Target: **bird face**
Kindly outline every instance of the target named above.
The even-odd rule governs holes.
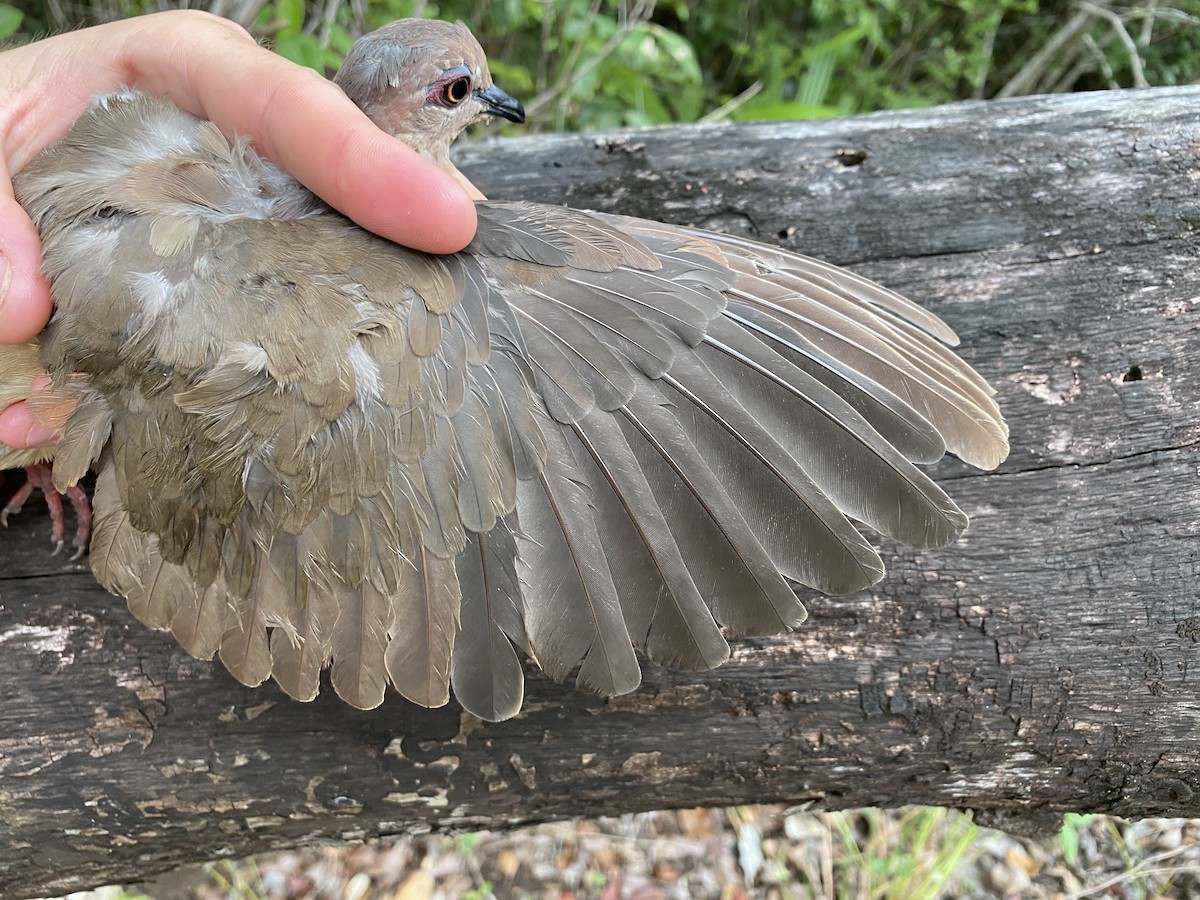
[[[345,92],[376,124],[436,163],[447,161],[449,145],[464,129],[487,116],[495,116],[519,123],[525,120],[522,105],[493,83],[483,50],[464,25],[428,20],[400,20],[365,37],[355,44],[335,80]]]

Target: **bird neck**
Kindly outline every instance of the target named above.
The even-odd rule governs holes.
[[[472,200],[486,200],[486,196],[475,187],[472,183],[454,164],[451,160],[448,151],[444,150],[438,153],[423,152],[423,156],[428,159],[457,181]]]

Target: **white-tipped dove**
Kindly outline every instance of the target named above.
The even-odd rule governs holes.
[[[91,466],[98,470],[90,563],[98,579],[150,627],[170,630],[193,656],[220,659],[246,685],[272,677],[294,698],[312,699],[327,665],[337,694],[359,708],[379,705],[389,682],[415,703],[436,707],[453,694],[476,716],[503,720],[521,709],[524,682],[519,650],[557,679],[577,668],[579,686],[610,695],[634,690],[641,677],[635,646],[656,662],[694,670],[717,666],[730,654],[721,626],[740,636],[784,632],[806,618],[789,580],[835,594],[866,588],[883,575],[882,561],[850,519],[920,548],[953,542],[968,520],[918,467],[950,451],[978,467],[993,468],[1007,455],[1007,431],[985,381],[946,347],[956,338],[939,319],[889,290],[831,265],[739,238],[635,219],[522,202],[479,202],[477,238],[464,252],[438,258],[391,244],[337,215],[247,144],[157,98],[127,92],[103,98],[17,178],[18,197],[40,229],[57,311],[38,343],[57,403],[74,402],[53,466],[58,486],[74,485]],[[486,115],[521,121],[522,107],[493,84],[482,49],[463,25],[402,20],[358,41],[336,80],[380,126],[447,168],[450,142]]]

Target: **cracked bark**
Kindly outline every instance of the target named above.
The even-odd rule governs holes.
[[[451,708],[420,711],[393,697],[379,711],[357,713],[326,694],[310,706],[236,685],[218,665],[188,659],[169,639],[145,630],[78,565],[47,556],[46,521],[28,513],[3,538],[5,576],[0,582],[0,895],[43,894],[147,876],[180,863],[307,842],[685,805],[784,800],[834,807],[928,803],[1038,819],[1069,810],[1101,810],[1123,815],[1200,815],[1198,534],[1200,410],[1200,267],[1196,266],[1200,88],[972,104],[815,123],[673,129],[608,137],[542,137],[466,149],[464,169],[495,196],[540,199],[731,230],[853,266],[936,310],[961,333],[964,353],[997,387],[1014,436],[1012,459],[988,475],[948,460],[935,473],[973,518],[965,539],[936,553],[884,547],[890,573],[876,591],[839,599],[810,597],[811,620],[793,637],[738,643],[733,661],[713,674],[680,674],[647,667],[642,690],[607,702],[532,677],[524,714],[512,722],[484,726]]]

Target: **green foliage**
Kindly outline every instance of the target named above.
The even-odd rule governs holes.
[[[478,886],[468,889],[461,895],[463,900],[489,900],[495,896],[491,883],[484,879]]]
[[[879,899],[954,896],[965,892],[959,876],[982,852],[978,840],[984,831],[965,814],[933,807],[911,807],[897,819],[874,809],[821,814],[842,845],[834,869],[836,885],[833,895]]]
[[[859,0],[815,2],[792,8],[786,16],[768,14],[766,6],[752,4],[743,39],[710,46],[700,52],[705,59],[721,59],[725,74],[717,88],[728,95],[754,84],[762,85],[758,93],[737,111],[736,118],[794,118],[799,116],[844,114],[879,109],[931,105],[980,94],[992,68],[995,38],[1002,24],[1031,9],[1036,0],[921,0],[910,2]],[[717,11],[708,12],[712,35],[721,34]],[[694,39],[708,44],[710,34],[698,33]]]
[[[1085,814],[1069,813],[1064,816],[1059,838],[1060,851],[1067,866],[1072,867],[1076,866],[1079,856],[1079,834],[1096,818],[1095,814]]]
[[[472,853],[482,840],[484,833],[480,832],[466,832],[457,836],[456,843],[457,852],[464,855]]]
[[[220,889],[227,900],[267,900],[268,894],[254,857],[239,862],[224,860],[206,865],[205,869],[214,886]]]
[[[21,11],[6,3],[0,3],[0,40],[9,40],[17,31],[21,27],[24,15]]]
[[[599,129],[711,118],[768,119],[818,117],[1016,94],[1200,82],[1200,0],[1165,0],[1146,4],[1109,0],[816,0],[798,3],[752,0],[721,4],[690,0],[360,0],[270,0],[247,25],[292,60],[331,73],[356,36],[398,17],[417,15],[465,20],[489,51],[496,80],[526,103],[532,128]],[[184,0],[99,0],[77,5],[16,0],[0,6],[0,39],[19,29],[30,36],[155,9]]]

